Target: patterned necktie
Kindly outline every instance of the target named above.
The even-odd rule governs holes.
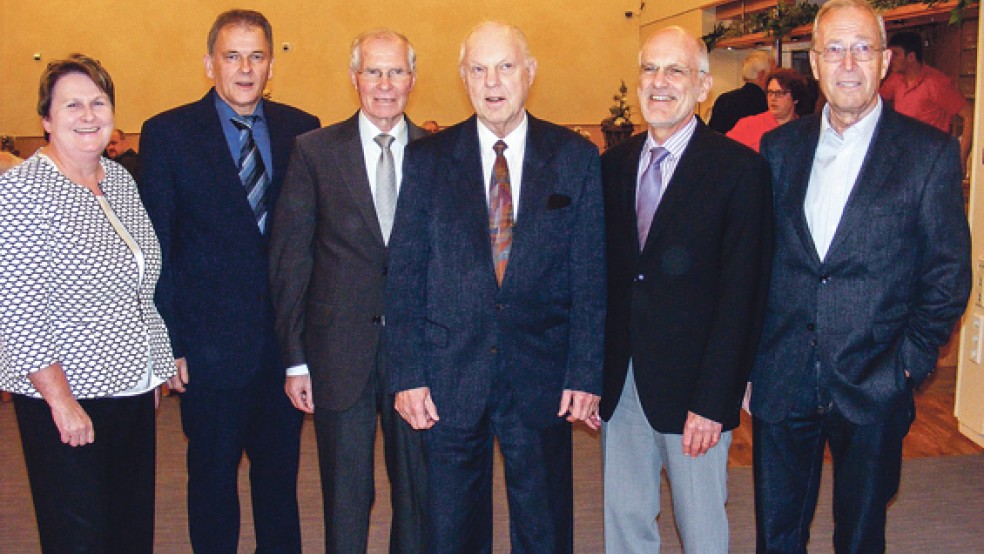
[[[377,215],[384,241],[387,245],[391,233],[397,201],[397,187],[394,157],[390,147],[394,139],[393,135],[381,134],[373,139],[382,149],[377,165],[376,176],[376,196],[375,200]]]
[[[640,180],[636,201],[637,229],[639,240],[640,251],[644,248],[650,229],[654,215],[662,195],[662,178],[660,164],[669,154],[668,150],[662,147],[653,147],[651,151],[650,161]]]
[[[261,234],[265,232],[268,213],[268,200],[266,196],[269,188],[269,178],[259,149],[254,139],[252,129],[258,117],[237,115],[230,120],[240,132],[240,141],[242,145],[238,162],[240,178]]]
[[[489,228],[495,272],[498,284],[501,286],[506,268],[511,247],[514,222],[513,213],[513,206],[508,165],[503,153],[507,146],[504,141],[498,140],[493,147],[496,155],[489,190]]]

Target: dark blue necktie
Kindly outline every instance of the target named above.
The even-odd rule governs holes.
[[[257,144],[253,136],[252,128],[259,116],[239,116],[232,118],[232,122],[240,132],[240,141],[242,145],[238,162],[240,178],[261,233],[265,233],[268,213],[268,202],[266,197],[270,180]]]

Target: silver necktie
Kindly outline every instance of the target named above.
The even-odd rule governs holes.
[[[388,244],[393,224],[398,195],[397,188],[394,158],[390,146],[394,139],[393,135],[381,134],[373,139],[382,149],[377,166],[376,179],[376,196],[375,200],[376,208],[384,243]]]

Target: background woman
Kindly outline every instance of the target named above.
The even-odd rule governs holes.
[[[787,68],[779,68],[770,73],[767,79],[767,89],[768,111],[740,119],[733,129],[727,133],[727,136],[753,149],[758,152],[761,139],[765,133],[797,117],[796,106],[807,97],[807,86],[805,78],[795,71]]]
[[[155,389],[176,373],[166,329],[154,306],[153,296],[161,265],[160,249],[132,178],[119,164],[100,157],[114,127],[114,88],[111,78],[96,60],[78,54],[50,63],[40,79],[38,110],[49,144],[0,178],[0,388],[14,392],[15,409],[30,481],[43,552],[151,553],[153,544],[155,444]]]

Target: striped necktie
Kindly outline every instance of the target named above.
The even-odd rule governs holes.
[[[504,141],[500,140],[492,147],[496,154],[489,191],[489,207],[490,223],[489,227],[493,259],[497,282],[501,286],[508,261],[512,240],[514,222],[510,180],[507,162],[503,154],[507,146]]]
[[[261,234],[265,232],[268,217],[268,201],[267,196],[270,180],[257,144],[254,139],[252,129],[259,116],[245,116],[239,115],[232,118],[232,122],[240,132],[240,141],[242,145],[238,162],[239,174],[241,180]]]

